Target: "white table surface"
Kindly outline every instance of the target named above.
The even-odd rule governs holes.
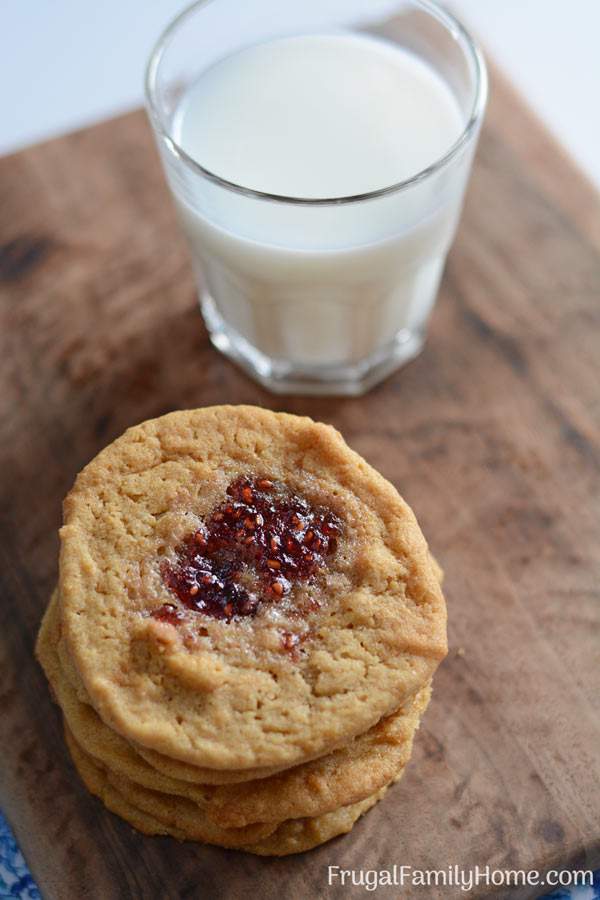
[[[187,3],[175,0],[0,0],[0,153],[7,153],[31,143],[101,119],[140,104],[142,97],[142,75],[147,54],[162,28]],[[461,15],[584,171],[600,188],[600,0],[458,0],[450,5]],[[271,0],[274,4],[302,2],[298,0]],[[333,0],[322,0],[324,8]]]

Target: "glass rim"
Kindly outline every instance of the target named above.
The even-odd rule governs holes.
[[[475,75],[474,98],[468,120],[459,137],[442,156],[413,176],[387,186],[366,192],[338,197],[309,198],[272,193],[250,188],[220,176],[205,167],[186,152],[174,139],[165,124],[156,100],[156,88],[159,65],[171,39],[182,25],[199,9],[217,0],[196,0],[184,9],[164,28],[149,56],[144,79],[146,103],[152,125],[176,157],[197,173],[228,190],[251,198],[289,204],[309,206],[342,205],[370,200],[406,190],[426,180],[447,166],[473,138],[481,121],[486,106],[488,89],[487,69],[483,54],[477,42],[461,21],[435,0],[408,0],[415,6],[437,19],[455,39],[463,44],[463,51],[472,62]]]

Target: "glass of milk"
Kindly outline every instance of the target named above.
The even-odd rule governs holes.
[[[206,0],[188,8],[167,28],[152,54],[147,71],[147,105],[169,183],[189,245],[198,281],[201,308],[213,344],[264,386],[281,394],[360,395],[420,352],[457,222],[486,103],[487,81],[483,59],[471,37],[454,17],[433,2],[359,0]]]

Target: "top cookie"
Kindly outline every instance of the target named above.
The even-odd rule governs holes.
[[[390,714],[428,682],[446,651],[445,604],[428,548],[413,514],[394,488],[349,448],[334,428],[303,418],[245,406],[226,406],[172,413],[132,428],[98,455],[78,477],[64,504],[59,580],[64,638],[88,697],[106,723],[133,742],[193,765],[219,770],[294,765],[329,752]]]

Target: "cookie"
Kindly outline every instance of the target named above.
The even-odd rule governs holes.
[[[329,755],[265,779],[217,788],[207,785],[193,784],[166,776],[152,768],[122,737],[107,727],[90,706],[81,702],[61,670],[56,648],[59,636],[58,601],[56,592],[50,603],[40,632],[38,654],[62,711],[70,732],[82,750],[105,768],[117,775],[149,789],[186,798],[202,806],[208,817],[221,827],[241,827],[257,822],[279,822],[285,819],[321,815],[339,807],[360,801],[387,783],[409,760],[416,728],[430,697],[430,686],[421,691],[414,701],[344,747]]]
[[[82,750],[73,737],[69,730],[65,727],[65,739],[75,765],[88,789],[101,798],[107,807],[113,809],[112,797],[115,792],[124,797],[128,804],[148,816],[161,822],[163,827],[162,833],[185,839],[227,847],[242,847],[272,833],[277,828],[275,824],[257,824],[238,829],[223,829],[214,824],[197,804],[182,797],[176,797],[147,789],[114,775]],[[130,823],[137,827],[136,821]]]
[[[218,789],[211,802],[210,816],[221,824],[232,827],[256,821],[268,822],[305,817],[318,817],[345,805],[355,804],[372,795],[402,773],[411,756],[413,740],[421,715],[429,700],[431,690],[427,686],[409,706],[384,720],[364,735],[355,738],[350,744],[316,760],[258,782],[248,782],[235,786],[234,790]]]
[[[311,818],[289,820],[278,827],[275,832],[256,843],[242,848],[247,852],[262,856],[284,856],[308,851],[339,836],[350,832],[359,818],[367,812],[384,797],[388,787],[384,787],[375,794],[357,803],[340,808],[324,815]]]
[[[386,787],[356,804],[345,806],[318,817],[287,820],[272,830],[270,834],[252,843],[217,843],[221,846],[236,848],[262,856],[282,856],[309,850],[351,830],[357,820],[385,795]],[[107,808],[129,823],[140,832],[150,835],[169,835],[180,840],[188,840],[190,836],[172,809],[166,808],[163,801],[146,803],[146,808],[141,809],[133,802],[140,797],[134,791],[127,796],[109,781],[107,773],[82,751],[67,730],[65,737],[74,763],[88,790],[103,801]],[[246,830],[244,838],[251,833]]]
[[[266,777],[282,770],[282,767],[268,768],[241,771],[231,770],[213,770],[190,765],[184,762],[171,758],[145,747],[137,745],[136,752],[140,755],[157,771],[169,777],[192,783],[212,784],[237,783]],[[438,581],[441,586],[444,576],[443,571],[436,559],[430,553],[430,560]]]
[[[446,649],[444,601],[426,543],[412,512],[389,483],[350,450],[335,430],[307,419],[251,407],[217,407],[171,414],[130,429],[85,468],[65,501],[59,577],[64,642],[82,691],[107,725],[135,745],[195,767],[238,772],[294,766],[334,751],[394,712],[429,682]]]
[[[133,751],[142,763],[146,762],[157,776],[164,775],[165,784],[175,781],[182,781],[181,789],[186,796],[193,785],[205,786],[209,785],[234,784],[245,781],[267,777],[280,771],[282,767],[242,770],[218,770],[195,767],[169,758],[127,741],[122,736],[105,726],[91,705],[89,698],[76,674],[64,642],[61,638],[58,617],[58,593],[54,592],[41,624],[36,647],[36,653],[68,722],[72,721],[75,734],[83,729],[94,733],[100,725],[103,729],[102,747],[107,754],[123,759]]]

